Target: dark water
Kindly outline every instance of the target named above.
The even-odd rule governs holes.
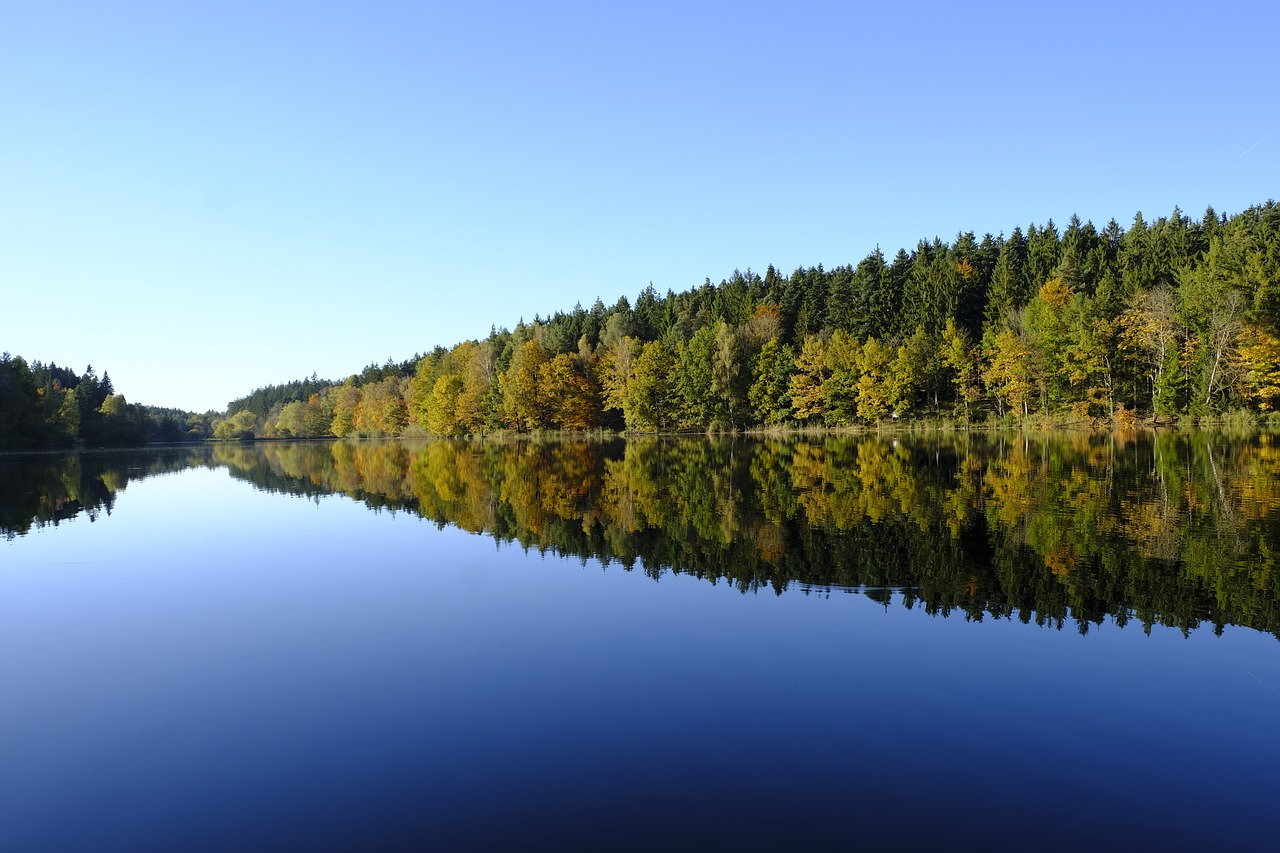
[[[1273,849],[1280,826],[1274,795],[1280,752],[1280,453],[1268,437],[1240,441],[1202,435],[1114,439],[753,442],[271,444],[133,453],[0,458],[0,782],[0,849],[39,850],[932,847]]]

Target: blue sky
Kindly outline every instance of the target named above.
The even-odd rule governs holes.
[[[1230,214],[1280,194],[1280,99],[1273,62],[1280,15],[1273,3],[1158,4],[834,4],[374,3],[18,3],[0,0],[0,349],[82,370],[90,362],[133,402],[214,410],[261,385],[317,374],[333,378],[560,310],[635,295],[648,285],[678,291],[743,270],[854,263],[878,245],[889,255],[924,238],[1002,231],[1077,214],[1098,224],[1214,208]]]

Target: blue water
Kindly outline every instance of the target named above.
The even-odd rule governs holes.
[[[196,469],[128,483],[109,514],[78,518],[0,543],[0,850],[505,849],[888,847],[1272,849],[1280,826],[1274,790],[1280,759],[1280,646],[1274,637],[1229,625],[1222,634],[1106,624],[1086,635],[1012,621],[945,618],[847,593],[744,592],[682,574],[653,580],[638,571],[534,552],[334,496],[306,499],[256,491],[221,470]]]

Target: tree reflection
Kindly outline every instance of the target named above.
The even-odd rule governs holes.
[[[114,496],[133,477],[194,465],[220,466],[262,490],[312,497],[340,492],[377,510],[401,511],[522,546],[637,568],[656,579],[674,571],[744,589],[858,590],[876,600],[969,619],[1012,618],[1086,632],[1106,620],[1178,627],[1244,625],[1280,636],[1276,553],[1280,550],[1280,453],[1270,435],[1232,441],[1215,434],[990,436],[966,433],[918,440],[839,437],[756,441],[660,438],[551,442],[533,440],[228,444],[162,455],[27,457],[0,465],[3,531],[10,537],[78,513],[110,510]]]
[[[118,493],[132,480],[210,464],[207,448],[174,447],[163,450],[134,451],[130,450],[67,454],[16,455],[0,456],[0,536],[8,540],[47,526],[54,526],[83,514],[93,521],[102,513],[111,514]]]

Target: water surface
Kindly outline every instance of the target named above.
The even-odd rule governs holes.
[[[1280,455],[1269,441],[1165,436],[1133,439],[753,442],[283,444],[0,459],[0,779],[4,849],[309,849],[848,845],[926,847],[960,842],[1063,849],[1084,844],[1269,847],[1280,824],[1272,804],[1280,718],[1277,569]]]

